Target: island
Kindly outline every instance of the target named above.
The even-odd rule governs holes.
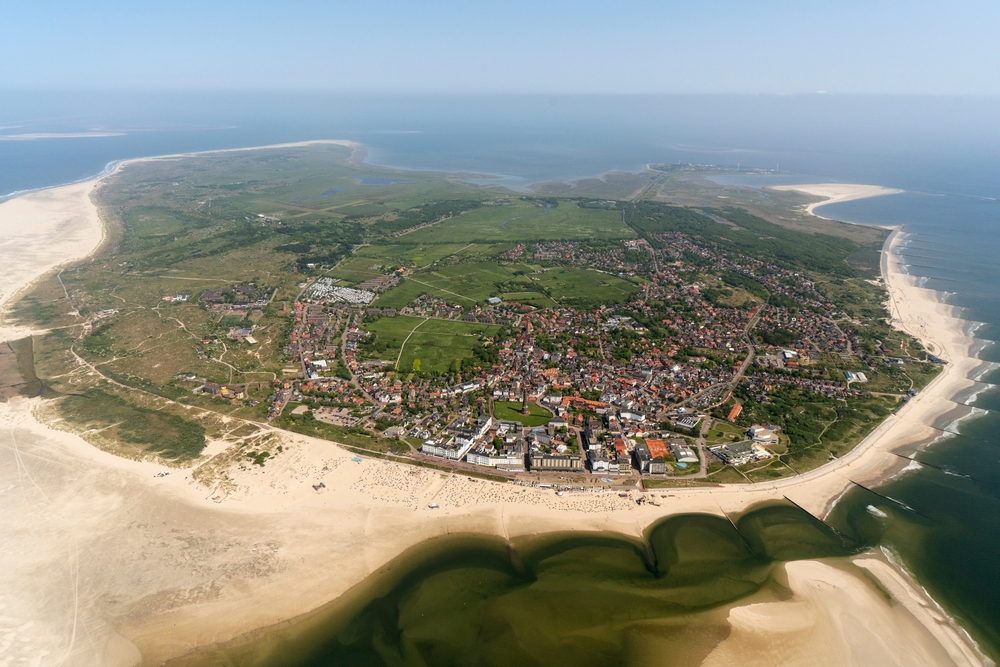
[[[394,170],[368,165],[363,147],[349,142],[312,143],[128,161],[103,179],[0,204],[0,223],[12,231],[30,217],[40,222],[25,263],[2,285],[4,421],[60,461],[32,482],[49,506],[35,544],[40,562],[60,557],[62,535],[91,555],[86,599],[97,631],[86,650],[109,657],[105,665],[178,659],[177,664],[212,664],[215,655],[256,655],[279,640],[269,629],[296,617],[299,629],[366,611],[371,602],[444,552],[489,560],[500,543],[514,546],[537,577],[556,540],[631,540],[639,578],[688,553],[742,553],[711,576],[753,582],[671,605],[728,631],[700,638],[690,664],[723,664],[742,647],[806,621],[787,604],[810,609],[810,632],[794,639],[801,650],[816,650],[816,636],[844,656],[860,647],[827,611],[842,606],[869,619],[899,652],[918,645],[913,664],[981,664],[976,648],[905,576],[825,521],[839,498],[910,465],[904,449],[931,437],[942,402],[968,383],[970,341],[950,309],[898,271],[892,251],[902,232],[820,219],[812,210],[824,201],[892,193],[872,186],[801,186],[760,189],[719,185],[715,165],[649,165],[641,173],[535,185],[525,193],[470,182],[468,175]],[[728,535],[714,547],[687,542],[705,531]],[[627,650],[603,630],[590,639]],[[803,539],[796,547],[776,546],[792,532]],[[821,560],[851,557],[842,571]],[[31,604],[59,604],[57,594]]]

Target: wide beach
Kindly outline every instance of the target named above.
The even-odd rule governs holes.
[[[898,194],[904,191],[898,189],[879,186],[859,184],[823,183],[819,184],[785,185],[776,185],[766,186],[766,189],[778,191],[794,191],[824,198],[822,201],[811,203],[805,206],[805,212],[818,217],[824,217],[815,213],[816,208],[829,204],[851,201],[871,197]]]
[[[885,245],[882,265],[895,324],[922,339],[931,351],[949,362],[937,379],[847,456],[801,476],[770,484],[657,491],[659,506],[639,505],[614,493],[578,493],[558,497],[547,491],[481,481],[370,459],[360,460],[327,442],[281,432],[286,453],[264,469],[243,472],[229,468],[236,487],[227,492],[197,485],[188,469],[157,477],[163,465],[125,460],[97,450],[77,435],[40,425],[33,413],[41,401],[22,399],[0,406],[4,457],[2,531],[11,538],[0,559],[4,627],[15,633],[0,655],[15,664],[41,654],[42,663],[124,665],[159,662],[192,649],[296,617],[337,598],[405,550],[434,537],[460,532],[483,533],[511,538],[555,531],[610,531],[636,536],[661,517],[686,512],[737,513],[758,502],[786,497],[820,517],[854,483],[873,485],[907,464],[892,452],[939,436],[935,421],[956,407],[951,399],[970,388],[981,364],[968,353],[973,342],[955,311],[901,270],[894,251],[904,236],[897,230]],[[733,608],[729,618],[734,631],[706,664],[729,664],[742,646],[756,646],[763,664],[794,664],[805,656],[824,655],[830,664],[844,664],[851,655],[865,664],[905,654],[908,645],[925,647],[912,664],[983,664],[973,645],[910,580],[875,555],[856,559],[899,604],[889,606],[865,581],[822,562],[803,562],[787,565],[792,601]],[[101,243],[102,228],[90,195],[100,183],[90,182],[35,193],[0,204],[0,226],[7,241],[0,245],[0,306],[44,273],[91,254]],[[884,642],[881,653],[856,641],[845,617],[854,616]],[[213,444],[198,465],[231,466],[220,443]],[[6,341],[27,334],[19,329],[0,329]],[[794,186],[818,195],[836,197],[811,186]]]

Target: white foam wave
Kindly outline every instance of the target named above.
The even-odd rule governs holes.
[[[981,382],[983,377],[1000,367],[1000,364],[993,362],[983,362],[983,368],[976,376],[971,378],[972,379],[977,382]]]
[[[854,485],[850,485],[845,487],[841,493],[832,501],[827,512],[827,516],[833,512],[833,510],[840,501],[848,492],[854,488]]]
[[[877,508],[872,505],[867,505],[866,510],[871,514],[879,518],[888,518],[888,514]]]
[[[958,429],[962,422],[972,419],[972,418],[982,416],[988,414],[987,410],[970,406],[969,412],[950,422],[944,430],[954,433],[960,433]]]
[[[976,389],[964,402],[965,405],[972,407],[973,405],[981,394],[992,389],[996,388],[996,385],[987,383],[981,383],[983,384],[982,388]]]

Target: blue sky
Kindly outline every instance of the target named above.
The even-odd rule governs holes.
[[[600,1],[414,2],[378,0],[363,2],[223,2],[90,0],[86,2],[5,2],[0,12],[5,27],[0,46],[0,89],[117,90],[304,90],[393,93],[744,93],[783,94],[811,92],[1000,95],[1000,42],[994,35],[1000,20],[1000,1],[842,0],[835,2],[772,0]]]

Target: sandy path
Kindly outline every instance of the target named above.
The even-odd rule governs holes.
[[[229,478],[226,492],[198,486],[184,469],[160,478],[157,464],[129,461],[98,451],[77,436],[40,426],[31,413],[40,400],[16,400],[0,406],[0,528],[6,539],[0,549],[0,629],[13,633],[11,643],[0,643],[0,663],[24,664],[41,655],[38,664],[133,665],[139,648],[148,663],[299,615],[341,595],[402,551],[436,535],[464,531],[516,536],[559,530],[612,530],[633,536],[664,515],[687,512],[737,512],[760,500],[787,497],[819,515],[855,481],[872,484],[900,466],[891,449],[935,435],[931,423],[954,405],[946,401],[973,384],[968,378],[981,364],[967,355],[971,342],[952,310],[898,271],[897,259],[888,252],[884,264],[897,323],[927,341],[937,354],[952,361],[939,378],[848,456],[797,478],[767,484],[658,492],[660,506],[640,506],[613,493],[553,494],[374,460],[352,461],[353,456],[327,442],[284,433],[284,450],[263,467],[215,460]],[[100,224],[89,198],[94,182],[36,193],[0,205],[0,224],[8,233],[0,247],[0,292],[6,299],[46,271],[92,251],[100,241]],[[855,593],[861,581],[848,573],[827,587],[829,572],[792,565],[788,576],[803,575],[793,603],[817,610],[835,603],[898,642],[939,647],[958,664],[979,664],[953,648],[969,644],[953,627],[905,609],[892,611],[912,621],[888,623],[885,600]],[[828,619],[816,622],[824,639],[803,646],[850,645],[851,628]],[[733,625],[745,628],[772,622],[734,610]],[[923,599],[901,576],[894,594],[907,599]],[[763,645],[761,655],[781,665],[773,650]],[[327,487],[318,493],[311,487],[322,480]],[[432,498],[440,510],[426,507]]]

